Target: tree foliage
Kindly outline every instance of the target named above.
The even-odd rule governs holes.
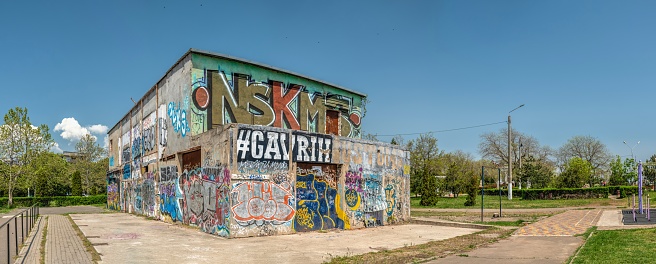
[[[655,181],[656,183],[656,168],[652,165],[646,165],[648,166],[644,166],[644,168],[643,175],[648,182],[653,188]],[[652,163],[656,163],[656,155],[653,155],[646,161]]]
[[[461,193],[465,192],[470,180],[469,178],[476,174],[475,171],[475,164],[472,155],[459,151],[443,155],[441,163],[446,164],[447,168],[445,182],[446,189],[452,193],[456,198]]]
[[[517,131],[512,131],[511,138],[511,146],[513,167],[518,168],[520,159],[525,160],[531,158],[542,163],[545,166],[553,167],[554,163],[550,160],[554,150],[547,146],[541,146],[537,139]],[[481,140],[478,147],[480,153],[484,159],[488,159],[501,166],[507,167],[509,162],[508,153],[508,130],[505,128],[497,132],[493,132],[485,133],[480,136]],[[518,171],[514,170],[512,174],[516,175]]]
[[[52,139],[47,125],[33,126],[28,115],[27,108],[18,107],[10,109],[4,117],[4,123],[0,128],[0,160],[5,164],[1,170],[3,182],[5,182],[8,192],[8,204],[13,205],[13,193],[17,186],[17,184],[30,174],[31,163],[42,153],[50,150],[54,143]]]
[[[517,177],[517,181],[523,184],[527,187],[529,182],[531,188],[546,188],[551,183],[553,176],[553,172],[551,168],[547,166],[543,163],[535,160],[533,157],[529,157],[518,171]]]
[[[411,191],[421,194],[421,199],[420,204],[424,206],[431,206],[437,204],[438,196],[437,190],[438,186],[438,182],[435,176],[437,171],[438,163],[438,159],[443,153],[439,151],[437,144],[437,139],[431,134],[422,134],[416,139],[408,142],[408,149],[410,153],[411,171]]]
[[[33,163],[32,176],[30,180],[31,186],[33,186],[35,191],[34,195],[38,197],[49,196],[63,196],[68,194],[71,190],[69,176],[68,178],[69,170],[69,164],[59,155],[49,152],[45,152],[38,155]]]
[[[567,141],[564,145],[560,147],[556,155],[557,157],[557,161],[562,172],[573,157],[576,157],[589,162],[593,169],[593,173],[598,174],[603,174],[608,170],[608,166],[612,158],[612,157],[605,144],[604,144],[599,140],[591,136],[574,136]]]
[[[72,175],[71,176],[71,185],[72,193],[70,193],[74,196],[81,196],[82,194],[82,184],[81,175],[79,171],[74,171]]]
[[[568,163],[565,169],[565,171],[560,174],[558,181],[558,187],[563,188],[579,188],[583,187],[587,183],[588,183],[593,172],[593,167],[589,162],[578,157],[573,157]]]
[[[84,194],[90,195],[88,194],[94,195],[104,190],[107,164],[101,161],[101,158],[107,155],[105,149],[96,142],[96,138],[87,133],[76,144],[76,150],[79,156],[74,162],[74,168],[82,174],[83,187],[82,185]]]

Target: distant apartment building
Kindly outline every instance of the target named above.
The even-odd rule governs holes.
[[[410,216],[409,183],[409,153],[398,146],[360,139],[366,95],[361,93],[284,70],[219,54],[191,49],[182,56],[169,70],[109,131],[108,206],[113,209],[197,227],[205,232],[227,237],[263,236],[317,230],[359,228],[408,221]]]

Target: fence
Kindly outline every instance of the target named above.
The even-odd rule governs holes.
[[[38,219],[39,208],[36,204],[31,207],[24,209],[10,218],[4,218],[0,219],[0,244],[0,263],[13,263],[13,259],[18,255],[20,249],[20,245],[22,245]]]

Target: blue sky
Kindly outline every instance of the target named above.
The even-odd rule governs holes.
[[[107,127],[111,128],[133,105],[131,98],[138,99],[190,48],[213,51],[293,71],[368,94],[370,102],[362,124],[365,133],[384,135],[443,130],[505,121],[509,111],[521,104],[527,105],[513,113],[513,128],[536,138],[541,144],[557,148],[575,135],[590,135],[604,142],[613,154],[627,156],[631,153],[624,140],[632,146],[641,141],[634,151],[638,159],[644,160],[656,152],[655,128],[656,72],[656,1],[261,1],[235,1],[231,4],[212,1],[166,1],[0,1],[0,114],[16,106],[27,107],[33,124],[48,124],[61,150],[73,150],[75,141],[82,134],[90,132],[102,140]],[[462,150],[478,157],[479,135],[506,127],[502,124],[435,134],[440,148],[446,151]],[[378,137],[388,142],[392,137]]]

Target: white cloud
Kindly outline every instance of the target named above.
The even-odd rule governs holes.
[[[95,134],[104,134],[108,131],[108,127],[104,125],[98,124],[97,124],[89,127],[88,128],[89,131]]]
[[[105,136],[103,142],[104,142],[103,147],[103,148],[108,149],[109,145],[109,140],[107,136]]]
[[[65,139],[73,143],[79,141],[83,137],[89,133],[93,138],[97,140],[97,137],[92,134],[100,135],[104,134],[108,131],[108,127],[104,125],[99,124],[93,125],[86,127],[81,126],[77,120],[72,117],[67,118],[63,118],[62,121],[55,126],[54,131],[58,132],[61,131],[60,136]]]
[[[60,148],[58,143],[54,143],[50,150],[52,151],[50,152],[57,153],[63,153],[63,150]]]

